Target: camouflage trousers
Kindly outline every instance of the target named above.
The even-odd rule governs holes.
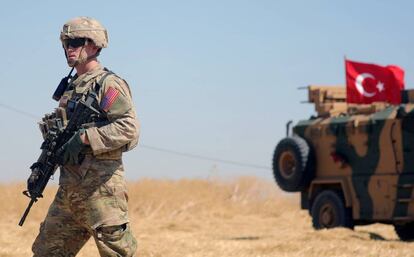
[[[45,219],[40,226],[40,231],[32,247],[34,257],[74,257],[89,239],[93,236],[101,257],[130,257],[134,255],[138,244],[131,231],[127,213],[127,197],[126,188],[121,161],[105,160],[85,160],[80,167],[68,167],[61,170],[61,175],[76,177],[79,183],[70,185],[60,185],[54,200],[49,209]]]

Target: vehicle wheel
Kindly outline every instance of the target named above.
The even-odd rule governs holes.
[[[273,171],[275,179],[280,188],[289,192],[295,192],[300,191],[306,187],[314,176],[314,159],[311,154],[311,150],[308,144],[303,138],[295,136],[296,137],[288,137],[281,140],[276,147],[273,158]]]
[[[394,224],[394,227],[395,231],[401,240],[406,241],[413,241],[414,239],[414,222],[412,222],[402,225],[400,225]]]
[[[334,191],[330,190],[325,190],[318,194],[313,202],[311,209],[312,222],[315,229],[331,228],[338,227],[342,227],[353,228],[353,224],[352,213],[350,208],[346,208],[344,199],[340,194]]]

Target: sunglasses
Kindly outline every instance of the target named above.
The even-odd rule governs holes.
[[[85,38],[76,38],[72,39],[67,39],[63,41],[63,44],[65,48],[70,48],[68,47],[77,48],[81,46],[84,46],[87,41],[87,39]]]

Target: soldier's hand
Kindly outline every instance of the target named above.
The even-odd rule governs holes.
[[[75,165],[79,164],[79,156],[80,152],[84,149],[85,145],[82,141],[81,139],[81,135],[85,133],[85,129],[80,129],[63,145],[59,151],[59,155],[60,153],[62,155],[61,160],[62,165],[66,165],[67,164],[71,165]]]
[[[33,171],[32,172],[27,181],[27,188],[29,192],[33,190],[34,189],[39,178],[40,172],[39,167],[40,169],[40,163],[36,162],[29,168]]]

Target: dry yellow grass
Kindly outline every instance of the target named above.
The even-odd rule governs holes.
[[[299,199],[297,194],[287,194],[279,191],[274,183],[253,178],[239,178],[231,180],[212,179],[208,180],[159,180],[145,179],[129,183],[130,207],[130,216],[133,228],[139,243],[138,257],[199,257],[290,256],[399,256],[414,256],[414,243],[399,242],[391,226],[377,224],[357,227],[355,231],[340,229],[314,231],[311,226],[311,221],[306,211],[299,210]],[[2,184],[0,188],[1,201],[0,210],[1,219],[0,244],[0,257],[31,256],[30,247],[37,233],[39,225],[45,214],[57,187],[48,187],[45,199],[40,200],[32,209],[23,227],[16,225],[28,202],[27,198],[20,194],[24,184]],[[89,241],[77,256],[82,257],[99,256],[93,241]]]

